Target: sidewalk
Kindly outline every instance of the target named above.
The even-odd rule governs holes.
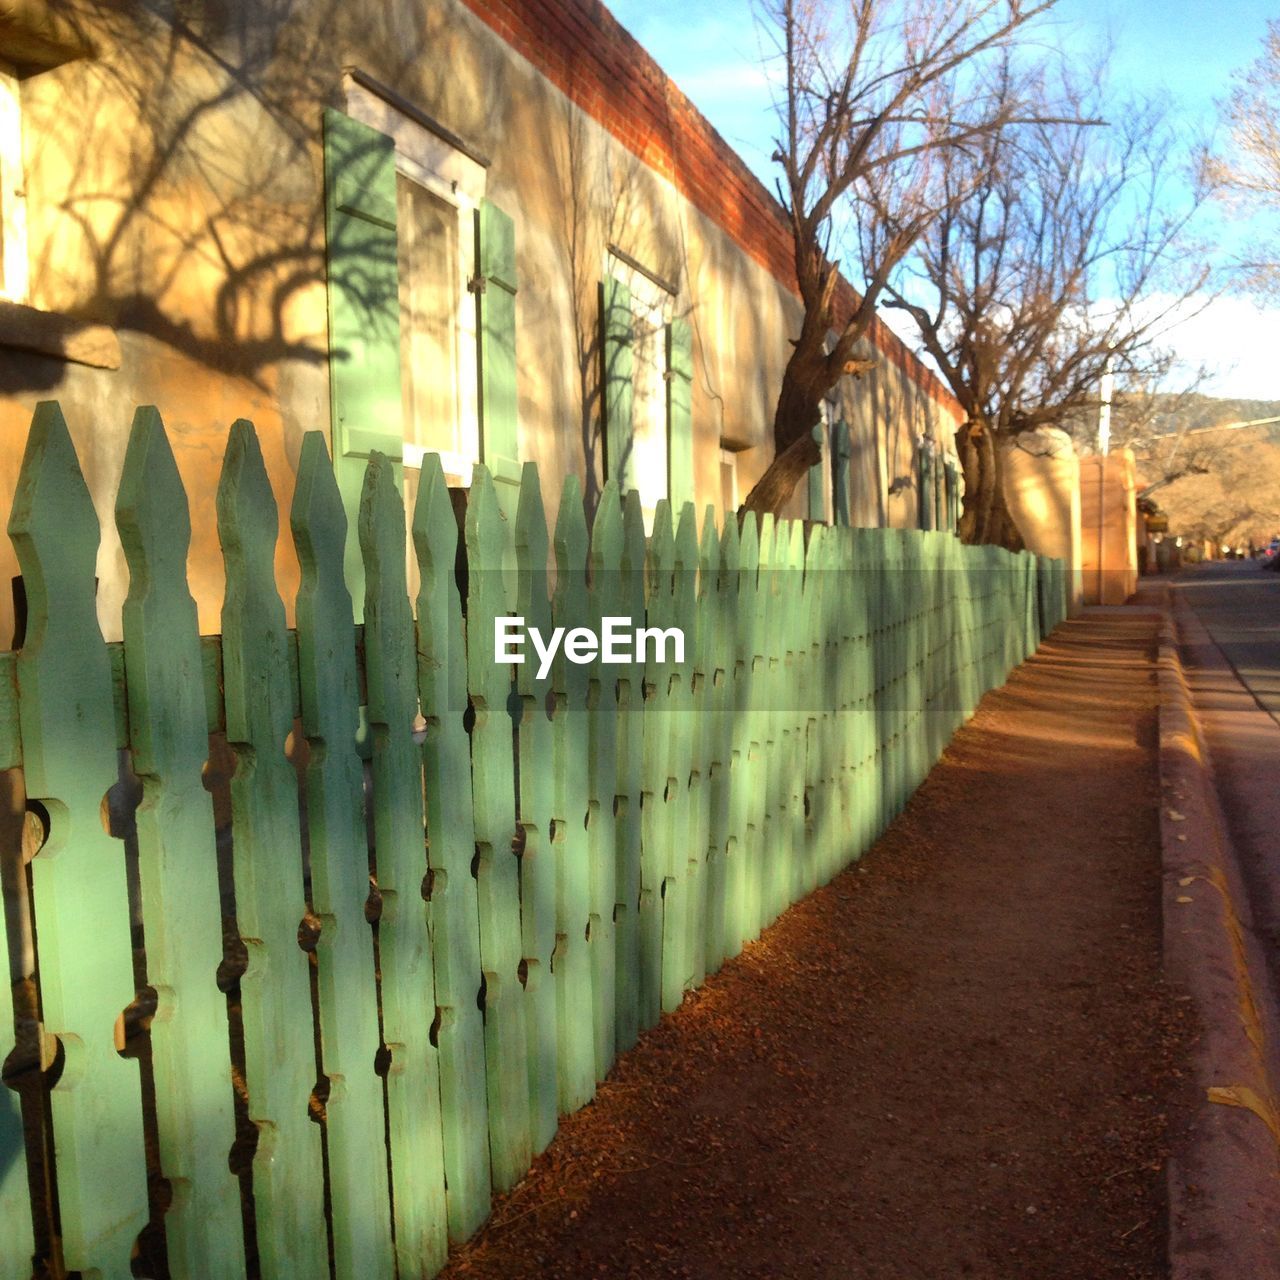
[[[989,694],[899,819],[861,863],[794,908],[620,1061],[593,1105],[562,1122],[559,1138],[444,1275],[451,1277],[928,1277],[1122,1277],[1166,1274],[1165,1164],[1168,1099],[1186,1097],[1185,1060],[1193,1019],[1162,979],[1155,655],[1160,613],[1139,607],[1092,611],[1063,625],[1002,689]]]

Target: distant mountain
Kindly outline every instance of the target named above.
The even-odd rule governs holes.
[[[1196,393],[1181,395],[1157,395],[1141,406],[1135,406],[1137,417],[1149,416],[1146,430],[1157,435],[1174,435],[1186,430],[1200,430],[1211,427],[1270,418],[1280,419],[1280,401],[1249,400],[1214,397]],[[1265,425],[1265,431],[1269,438],[1280,441],[1280,420]]]
[[[1280,421],[1216,432],[1213,427],[1280,417],[1280,401],[1239,400],[1196,395],[1157,397],[1150,403],[1144,429],[1135,430],[1132,442],[1138,466],[1139,487],[1169,515],[1169,534],[1236,545],[1262,544],[1280,531]]]

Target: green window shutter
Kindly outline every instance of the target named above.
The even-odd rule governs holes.
[[[831,459],[833,486],[834,524],[847,527],[851,524],[849,482],[849,464],[852,457],[852,449],[849,428],[845,420],[841,419],[832,427],[832,440]]]
[[[334,458],[366,456],[375,449],[398,461],[403,441],[400,362],[400,314],[396,221],[396,178],[393,139],[334,109],[324,110],[327,293],[328,297],[332,434]]]
[[[694,482],[692,396],[692,379],[693,367],[691,327],[686,319],[676,318],[667,327],[667,402],[668,448],[668,494],[673,512],[678,513],[686,502],[695,501]]]
[[[933,458],[930,450],[923,441],[917,448],[917,522],[920,529],[931,530],[934,526],[933,469]]]
[[[480,427],[482,458],[498,486],[499,504],[508,517],[513,519],[520,481],[517,416],[516,303],[517,283],[514,222],[508,214],[486,199],[476,212],[476,258],[483,287],[478,296]]]
[[[813,436],[824,456],[808,472],[808,518],[812,521],[825,521],[825,503],[824,480],[829,464],[828,449],[824,424],[820,421],[813,429]]]
[[[632,395],[633,360],[632,343],[632,322],[630,290],[618,280],[606,279],[602,288],[603,367],[602,372],[605,448],[605,479],[615,479],[623,493],[635,487],[634,470],[630,456],[633,442]]]
[[[949,455],[946,461],[945,472],[946,518],[948,528],[953,531],[958,527],[959,511],[959,476],[957,462]]]

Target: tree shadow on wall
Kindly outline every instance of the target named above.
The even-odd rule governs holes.
[[[288,361],[320,367],[329,357],[324,299],[326,243],[321,144],[322,106],[340,103],[342,33],[356,22],[337,0],[310,7],[299,0],[269,0],[238,8],[208,2],[176,9],[166,16],[101,0],[53,0],[53,8],[97,55],[30,78],[24,86],[24,122],[33,156],[29,169],[30,271],[35,305],[153,340],[207,369],[271,389],[271,367]],[[395,235],[351,219],[338,244],[328,245],[328,270],[338,274],[346,294],[375,316],[386,312],[385,281],[394,277]],[[37,359],[14,362],[0,378],[10,392],[50,390],[64,376],[61,362]],[[413,38],[394,32],[396,64],[385,72],[394,81],[428,53],[431,19],[423,17]],[[358,154],[349,158],[357,181],[364,161]],[[360,31],[357,45],[380,40]]]

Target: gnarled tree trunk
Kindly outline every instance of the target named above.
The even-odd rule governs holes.
[[[965,491],[958,531],[961,541],[971,545],[998,545],[1012,551],[1024,550],[1024,540],[1005,502],[1003,457],[995,434],[987,423],[972,418],[957,431],[956,442],[965,482]]]

